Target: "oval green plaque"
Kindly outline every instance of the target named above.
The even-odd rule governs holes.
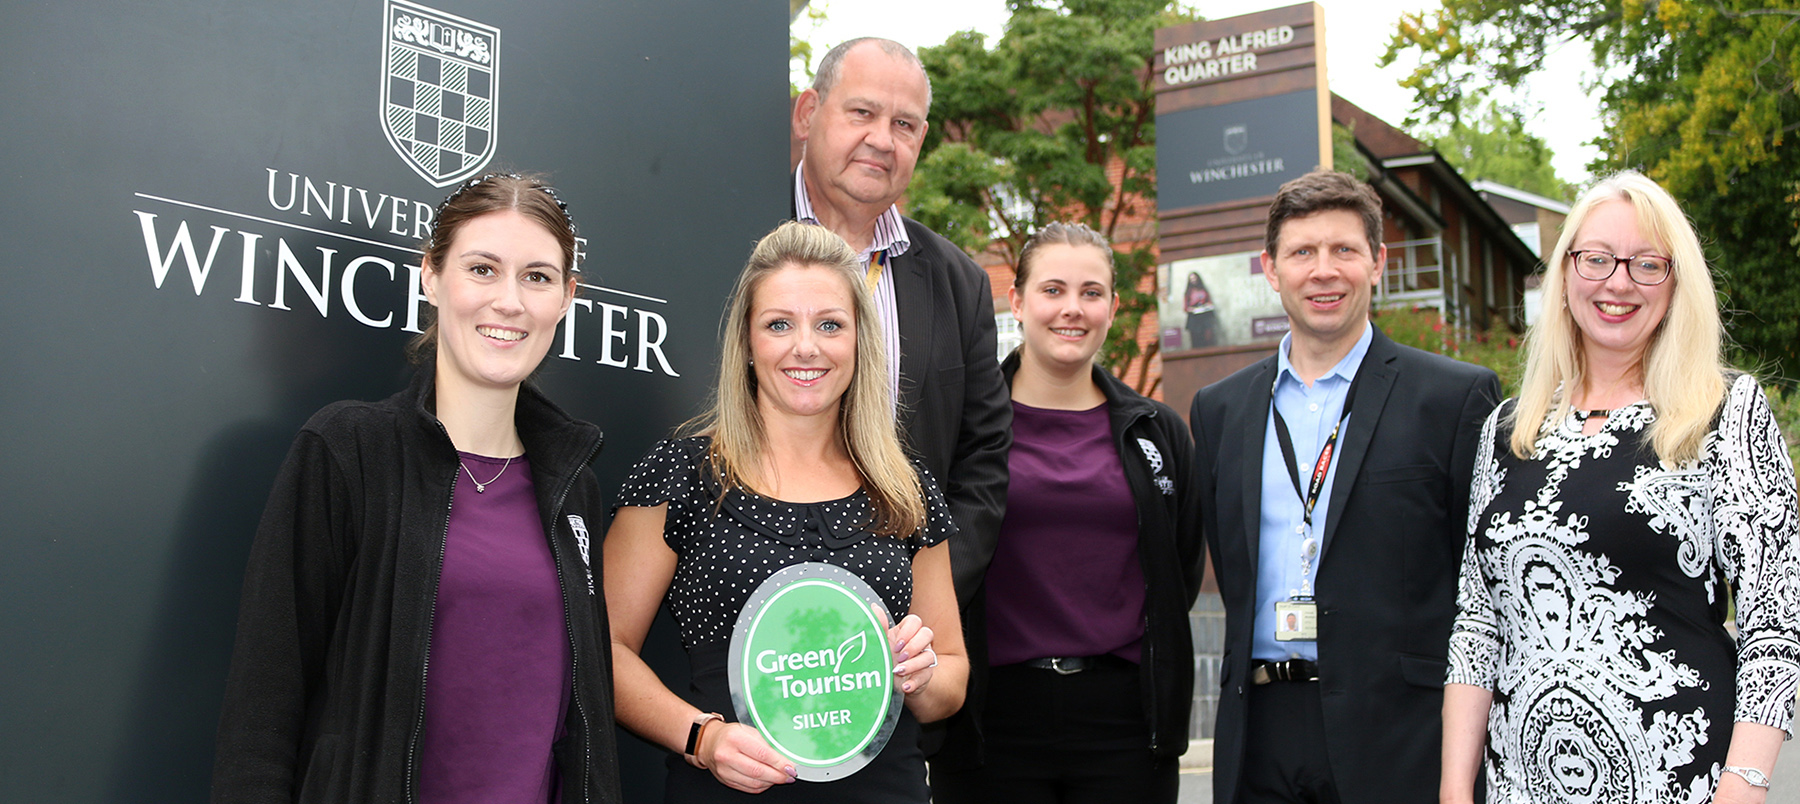
[[[738,616],[730,644],[728,672],[731,697],[739,721],[754,726],[774,749],[795,763],[798,779],[817,782],[845,778],[865,766],[887,745],[903,704],[903,695],[894,681],[891,653],[880,617],[889,615],[878,595],[858,575],[826,563],[810,562],[783,568],[758,587]]]

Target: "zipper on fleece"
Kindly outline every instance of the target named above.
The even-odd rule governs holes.
[[[435,621],[435,613],[441,580],[441,573],[446,551],[450,515],[453,505],[455,488],[460,474],[453,470],[450,479],[448,500],[445,504],[443,532],[440,536],[435,566],[433,568],[430,604],[424,626],[424,647],[419,678],[418,706],[407,749],[407,769],[405,783],[405,799],[410,804],[417,804],[419,800],[417,778],[419,761],[418,750],[425,713],[426,685],[428,677],[431,643]],[[447,442],[452,443],[445,428],[440,421],[436,424]]]
[[[442,568],[446,549],[450,514],[459,473],[453,472],[450,483],[450,503],[446,503],[444,532],[440,538],[428,617],[425,627],[425,649],[421,664],[419,704],[408,746],[407,770],[405,794],[408,804],[418,804],[418,748],[425,712],[425,687],[428,677],[430,648]],[[589,788],[592,762],[591,749],[592,729],[579,693],[579,654],[570,620],[570,607],[561,555],[552,532],[548,535],[559,582],[559,592],[563,600],[565,631],[571,650],[571,698],[574,702],[583,727],[581,738],[584,756],[580,802],[590,802]],[[585,459],[581,461],[560,490],[552,510],[551,529],[557,528],[563,505],[582,467],[587,465],[599,451],[604,440],[603,436],[593,443]],[[439,421],[438,427],[448,441],[448,432]]]
[[[1151,682],[1145,692],[1150,699],[1147,715],[1150,734],[1150,749],[1154,752],[1159,746],[1158,713],[1156,704],[1155,675],[1155,642],[1150,623],[1150,611],[1152,604],[1150,585],[1151,574],[1148,557],[1142,548],[1143,534],[1143,513],[1137,502],[1135,488],[1133,494],[1134,511],[1139,537],[1139,550],[1140,566],[1144,574],[1145,611],[1142,619],[1144,636],[1142,642],[1144,654],[1140,667],[1147,667]],[[1157,412],[1154,407],[1149,412],[1132,417],[1118,435],[1116,448],[1123,464],[1128,453],[1126,443],[1130,432],[1141,419],[1155,419]]]
[[[549,539],[559,583],[559,589],[563,602],[565,631],[571,651],[571,697],[583,729],[579,737],[583,753],[583,765],[580,771],[580,802],[591,802],[589,788],[593,763],[591,747],[593,732],[580,692],[580,669],[579,650],[571,620],[571,607],[562,554],[554,534],[561,528],[561,517],[566,497],[579,476],[580,468],[586,466],[598,452],[604,439],[595,439],[587,455],[576,467],[558,493],[551,511]],[[600,546],[590,541],[590,568],[592,552]]]

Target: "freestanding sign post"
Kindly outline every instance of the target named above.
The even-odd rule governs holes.
[[[739,722],[753,725],[774,749],[795,763],[798,779],[817,782],[843,778],[865,767],[887,745],[903,705],[903,695],[895,683],[884,623],[893,622],[880,598],[861,578],[842,568],[818,561],[789,566],[775,573],[755,591],[739,615],[729,648],[728,673],[732,700]]]
[[[1262,249],[1267,208],[1279,186],[1316,168],[1332,168],[1330,97],[1325,72],[1323,9],[1313,2],[1228,18],[1193,23],[1156,30],[1154,88],[1157,106],[1159,305],[1165,377],[1183,372],[1181,351],[1248,348],[1280,337],[1287,329],[1285,317],[1254,256]]]

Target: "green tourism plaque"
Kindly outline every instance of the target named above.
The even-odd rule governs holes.
[[[891,655],[881,618],[889,615],[879,597],[858,575],[826,563],[802,563],[779,570],[755,591],[739,615],[730,644],[728,672],[731,697],[739,722],[754,726],[774,749],[793,762],[799,779],[814,782],[845,778],[867,765],[887,744],[903,704],[903,695],[894,681]]]

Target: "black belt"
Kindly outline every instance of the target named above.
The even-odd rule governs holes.
[[[1265,685],[1276,681],[1287,682],[1310,682],[1319,680],[1318,666],[1315,662],[1303,659],[1291,659],[1286,661],[1274,662],[1255,660],[1251,663],[1250,682],[1255,685]]]
[[[1019,664],[1030,668],[1052,670],[1061,675],[1069,675],[1082,672],[1098,666],[1098,657],[1081,656],[1083,657],[1053,657],[1027,660]]]

